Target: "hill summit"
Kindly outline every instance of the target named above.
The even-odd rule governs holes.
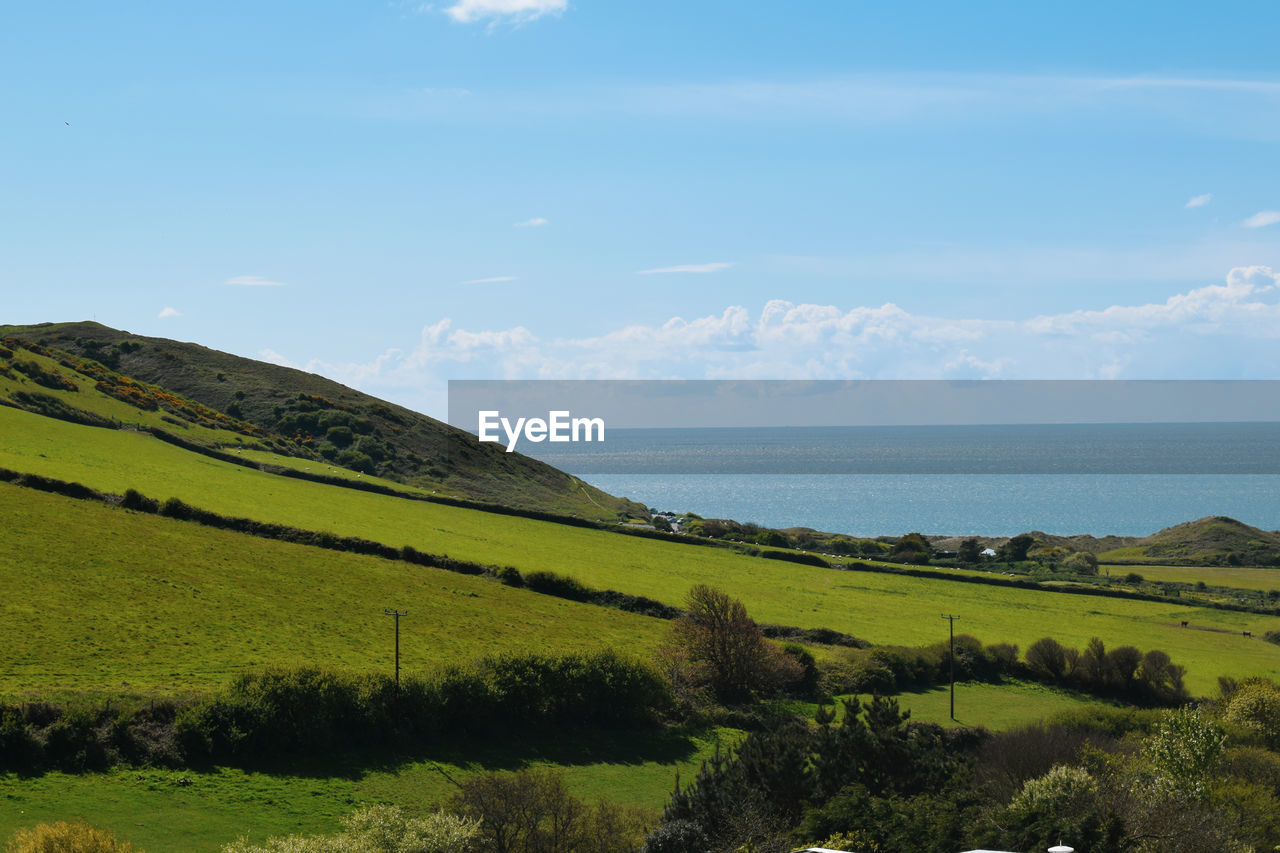
[[[88,365],[98,390],[145,408],[170,410],[172,424],[191,418],[191,407],[180,406],[183,399],[210,409],[220,417],[208,420],[213,427],[251,434],[265,446],[288,455],[331,462],[348,469],[473,500],[519,508],[608,519],[648,517],[644,506],[607,494],[554,467],[491,443],[482,443],[471,434],[430,417],[371,396],[312,373],[229,354],[192,343],[136,335],[92,322],[0,326],[0,338],[43,347],[56,362],[62,354]],[[73,411],[81,408],[81,400],[52,386],[53,395]]]

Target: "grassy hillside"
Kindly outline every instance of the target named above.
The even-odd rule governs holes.
[[[725,549],[689,546],[348,490],[271,475],[185,452],[141,434],[91,428],[0,408],[0,429],[7,437],[0,449],[0,466],[52,476],[119,493],[131,487],[157,498],[175,497],[212,511],[367,538],[488,564],[550,570],[574,576],[588,585],[679,603],[693,583],[710,583],[732,592],[762,621],[811,627],[831,627],[875,642],[920,645],[946,636],[940,612],[961,614],[963,630],[988,642],[1009,641],[1025,646],[1046,634],[1080,647],[1095,634],[1111,645],[1163,648],[1188,669],[1188,684],[1194,692],[1210,693],[1218,675],[1280,674],[1280,647],[1240,635],[1247,630],[1257,637],[1280,626],[1274,617],[1132,600],[1101,598],[819,568],[751,557]]]
[[[390,671],[394,628],[383,607],[409,611],[402,621],[401,667],[408,673],[501,651],[554,651],[625,648],[644,654],[667,630],[660,620],[540,595],[480,578],[374,558],[270,541],[0,483],[0,510],[5,548],[0,575],[0,623],[3,627],[4,666],[0,667],[0,697],[16,698],[31,690],[44,697],[61,690],[142,693],[219,688],[246,669],[309,665],[356,671]]]
[[[249,440],[277,451],[484,502],[613,520],[620,515],[646,516],[645,507],[607,494],[544,463],[478,440],[464,431],[310,373],[240,357],[188,343],[139,336],[89,322],[30,326],[0,326],[0,339],[31,342],[50,351],[47,358],[10,345],[11,355],[0,352],[0,396],[11,399],[17,391],[56,397],[63,405],[92,412],[121,423],[175,428],[213,443],[242,444]],[[37,363],[66,382],[42,382],[13,368],[15,361]]]
[[[1262,530],[1227,517],[1213,516],[1177,525],[1160,531],[1128,547],[1098,553],[1099,560],[1116,563],[1148,562],[1181,565],[1240,565],[1257,566],[1280,565],[1280,532]]]

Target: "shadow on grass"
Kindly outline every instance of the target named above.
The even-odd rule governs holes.
[[[640,730],[628,729],[565,728],[446,738],[435,744],[412,749],[356,750],[288,757],[255,763],[246,769],[267,774],[309,778],[343,778],[356,781],[373,772],[395,773],[408,765],[430,761],[465,768],[471,772],[517,770],[534,762],[564,766],[600,764],[637,765],[648,763],[673,764],[691,760],[699,750],[695,738],[713,736],[711,730],[674,728]]]

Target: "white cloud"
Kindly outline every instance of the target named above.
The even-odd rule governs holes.
[[[459,0],[443,11],[459,23],[470,23],[482,19],[509,20],[520,23],[533,20],[548,14],[559,14],[567,8],[567,0]]]
[[[1211,193],[1206,193],[1204,194],[1193,197],[1187,201],[1184,207],[1189,209],[1203,206],[1209,203],[1212,197]]]
[[[370,362],[343,365],[311,364],[306,368],[423,411],[442,413],[446,379],[660,379],[664,378],[811,379],[907,379],[1280,378],[1280,272],[1258,265],[1231,269],[1223,283],[1190,289],[1159,302],[1076,311],[1012,320],[935,316],[913,313],[895,304],[844,307],[771,300],[755,312],[737,304],[698,318],[673,317],[658,323],[623,325],[586,337],[546,338],[523,326],[501,329],[461,329],[445,318],[425,327],[415,345],[388,349]]]
[[[162,319],[172,318],[182,316],[180,312],[174,308],[166,306],[157,316]]]
[[[518,278],[514,276],[492,276],[494,277],[479,278],[460,282],[460,284],[475,284],[498,283],[515,281]]]
[[[1280,223],[1280,211],[1270,210],[1263,210],[1247,219],[1241,224],[1247,228],[1258,228]]]
[[[733,267],[734,263],[722,262],[714,262],[712,263],[679,265],[642,270],[636,273],[645,275],[652,274],[685,273],[701,274],[718,272]]]
[[[226,285],[256,287],[277,287],[284,286],[284,283],[276,281],[268,280],[259,276],[244,275],[230,278],[225,281]]]
[[[535,217],[524,221],[514,223],[512,227],[541,227],[549,224],[549,220],[543,217]]]

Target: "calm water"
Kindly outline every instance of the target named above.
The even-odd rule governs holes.
[[[1273,424],[1208,424],[636,430],[612,430],[603,445],[520,446],[522,450],[576,474],[612,494],[627,496],[660,510],[689,511],[777,527],[801,526],[860,535],[899,534],[914,530],[927,533],[1005,535],[1037,529],[1056,534],[1145,535],[1170,525],[1210,515],[1227,515],[1268,530],[1280,528],[1280,425]]]
[[[771,527],[803,526],[858,535],[899,535],[906,532],[1001,536],[1037,529],[1056,534],[1145,535],[1178,523],[1210,515],[1226,515],[1268,530],[1280,528],[1280,475],[751,475],[713,474],[689,475],[602,474],[584,476],[585,480],[613,494],[630,497],[658,510],[693,511],[701,515],[756,522]]]

